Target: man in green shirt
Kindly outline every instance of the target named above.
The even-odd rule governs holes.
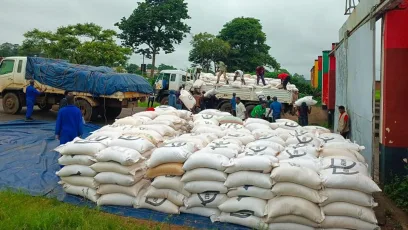
[[[220,79],[221,75],[223,75],[226,82],[226,84],[230,84],[229,83],[228,79],[226,75],[227,70],[227,66],[221,61],[219,63],[218,62],[219,72],[217,76],[217,83],[215,84],[218,84]]]
[[[254,118],[259,118],[261,119],[265,117],[266,110],[267,104],[268,103],[264,101],[259,105],[255,106],[251,113],[251,117]]]

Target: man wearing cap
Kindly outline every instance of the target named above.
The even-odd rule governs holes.
[[[30,80],[30,84],[26,89],[26,105],[27,109],[26,114],[26,121],[33,121],[32,117],[31,117],[33,112],[34,106],[36,102],[36,97],[40,95],[47,89],[45,88],[42,90],[38,91],[34,86],[34,80]]]
[[[277,101],[277,96],[273,97],[273,101],[270,105],[270,110],[267,116],[268,118],[271,112],[272,112],[273,121],[277,122],[276,121],[276,120],[281,118],[282,109],[282,105],[281,103]]]

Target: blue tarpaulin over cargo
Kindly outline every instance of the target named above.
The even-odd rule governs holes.
[[[54,173],[60,169],[57,161],[59,154],[52,150],[60,144],[55,138],[54,134],[55,122],[35,121],[29,123],[22,121],[16,121],[0,123],[0,189],[7,189],[20,190],[35,196],[43,196],[52,197],[71,204],[91,207],[95,207],[95,204],[80,197],[66,194],[58,183],[59,179]],[[178,225],[187,226],[200,229],[248,229],[243,227],[235,225],[222,223],[211,223],[209,218],[188,214],[172,215],[145,209],[135,209],[130,207],[108,206],[103,206],[100,210],[119,215],[161,222]],[[84,128],[84,138],[91,132],[99,128],[98,126],[87,124]]]
[[[117,92],[136,92],[145,94],[149,94],[153,92],[153,89],[147,80],[141,76],[133,74],[128,74],[116,73],[113,69],[106,67],[97,67],[72,64],[62,60],[49,59],[37,57],[27,57],[26,79],[34,79],[43,84],[56,88],[72,91],[89,93],[96,96],[101,95],[111,95]]]

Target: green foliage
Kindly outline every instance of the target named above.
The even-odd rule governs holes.
[[[387,195],[389,197],[394,201],[397,206],[401,208],[405,211],[408,212],[408,167],[406,171],[407,174],[404,176],[395,176],[393,180],[388,184],[384,186],[384,191]]]
[[[180,44],[182,40],[186,37],[186,33],[190,33],[190,27],[183,21],[190,18],[188,14],[187,3],[183,0],[146,0],[143,2],[137,2],[138,6],[128,18],[122,18],[121,21],[115,24],[122,32],[119,37],[124,45],[133,49],[135,53],[144,54],[147,58],[151,58],[153,67],[155,66],[156,56],[162,49],[166,54],[174,52],[174,48],[173,44]],[[151,68],[151,76],[153,76],[154,68]]]
[[[3,190],[0,194],[0,229],[33,229],[33,230],[76,229],[131,229],[136,230],[161,229],[166,223],[158,224],[138,221],[134,219],[117,216],[100,212],[96,209],[92,209],[85,207],[80,207],[60,202],[55,199],[48,199],[40,197],[34,197],[20,193],[15,193]]]
[[[125,67],[127,72],[130,73],[134,74],[138,73],[139,69],[139,66],[135,64],[129,64]]]
[[[207,33],[199,33],[193,37],[191,44],[193,48],[189,54],[189,61],[190,61],[196,64],[200,64],[206,72],[209,72],[212,62],[215,64],[216,62],[227,59],[230,49],[230,45],[226,42],[218,38],[211,34]],[[215,70],[215,65],[214,67]]]
[[[152,65],[153,64],[148,64],[147,63],[146,68],[151,70],[152,69],[158,70],[157,69],[157,67]]]
[[[19,53],[20,46],[17,44],[12,44],[7,42],[0,45],[0,57],[4,57],[17,56]]]
[[[218,37],[230,44],[231,50],[228,55],[227,59],[223,60],[227,65],[229,70],[235,70],[240,69],[247,72],[255,70],[257,66],[262,65],[276,69],[280,69],[280,65],[269,53],[270,48],[266,43],[266,35],[262,30],[262,26],[259,20],[254,18],[246,18],[242,17],[240,18],[236,18],[224,25],[223,29],[219,33]]]
[[[131,53],[131,49],[117,45],[115,40],[116,32],[110,29],[105,30],[101,27],[92,23],[88,23],[84,24],[71,25],[64,27],[59,27],[56,32],[46,31],[41,31],[37,29],[29,31],[24,34],[25,38],[21,47],[20,54],[27,56],[31,56],[36,55],[50,58],[63,59],[67,60],[73,63],[88,65],[99,66],[103,65],[111,67],[124,66],[128,59],[128,57]]]
[[[159,71],[164,70],[177,70],[177,68],[173,66],[164,64],[160,64],[158,67],[158,69]]]

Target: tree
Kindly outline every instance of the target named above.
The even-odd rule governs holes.
[[[28,56],[36,55],[51,58],[64,59],[73,63],[98,66],[102,65],[112,67],[123,66],[125,65],[129,55],[131,55],[131,49],[117,45],[115,40],[116,32],[108,29],[104,30],[99,26],[92,23],[88,23],[84,24],[71,25],[64,27],[59,27],[56,32],[46,31],[42,31],[35,29],[24,34],[25,38],[21,48],[21,53]]]
[[[0,45],[0,57],[4,57],[17,56],[19,53],[20,46],[17,44],[12,44],[7,42]]]
[[[244,71],[254,71],[258,65],[262,65],[279,70],[280,66],[279,64],[269,53],[270,48],[266,43],[266,35],[262,30],[262,26],[259,20],[254,18],[246,18],[242,17],[240,18],[236,18],[224,25],[218,36],[221,39],[229,43],[232,48],[224,62],[228,65],[228,68],[233,70],[240,69]]]
[[[190,27],[183,21],[190,18],[188,14],[187,3],[183,0],[145,0],[145,2],[138,2],[138,6],[128,18],[122,18],[121,21],[115,24],[122,32],[119,36],[123,41],[123,45],[124,45],[133,49],[135,53],[145,53],[147,58],[151,58],[153,67],[155,67],[156,57],[162,49],[166,54],[174,52],[174,48],[173,44],[180,44],[182,40],[186,37],[186,33],[190,33]],[[151,78],[154,73],[154,68],[151,68]]]
[[[126,70],[129,74],[130,73],[134,74],[139,72],[139,66],[135,64],[130,64],[126,66]]]
[[[164,70],[177,70],[177,68],[173,66],[164,64],[160,64],[158,67],[158,69],[159,71]]]
[[[152,65],[153,64],[147,64],[146,67],[147,69],[151,70],[155,69],[153,70],[157,70],[157,67]]]
[[[208,33],[199,33],[193,37],[191,44],[193,47],[189,54],[189,61],[190,61],[196,64],[200,64],[208,73],[212,62],[214,63],[214,71],[215,69],[215,63],[221,60],[227,59],[228,54],[230,50],[230,45],[226,42]]]

